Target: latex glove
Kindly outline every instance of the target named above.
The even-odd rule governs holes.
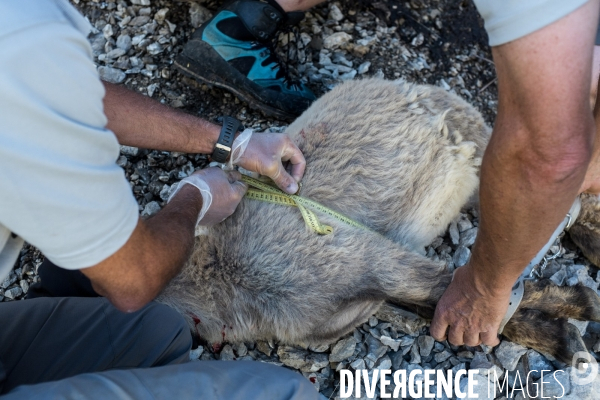
[[[168,200],[168,203],[186,183],[198,188],[202,196],[203,201],[202,208],[197,219],[197,225],[211,226],[221,222],[228,217],[234,212],[247,190],[247,185],[241,181],[241,175],[236,171],[230,171],[226,172],[219,168],[215,167],[197,171],[180,181]]]
[[[262,133],[253,133],[252,129],[247,129],[237,137],[233,143],[229,166],[236,165],[240,166],[247,170],[267,176],[273,180],[281,190],[294,195],[298,190],[298,184],[303,176],[306,164],[305,158],[297,147],[286,134]],[[288,174],[283,165],[286,160],[292,164],[292,175]]]
[[[458,346],[465,344],[469,346],[476,346],[482,343],[492,347],[499,344],[497,332],[508,307],[512,286],[501,292],[492,293],[479,283],[470,269],[469,265],[456,269],[454,277],[452,281],[437,304],[434,316],[430,328],[430,335],[438,341],[448,340],[451,344]]]

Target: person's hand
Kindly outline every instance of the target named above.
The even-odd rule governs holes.
[[[198,216],[197,224],[209,226],[214,225],[222,221],[228,217],[234,212],[247,190],[247,185],[241,181],[241,175],[235,171],[230,171],[226,172],[217,167],[213,167],[197,171],[188,177],[182,180],[170,197],[169,202],[184,185],[189,184],[196,187],[201,193],[203,202],[201,211]]]
[[[279,188],[292,195],[298,191],[298,183],[303,176],[306,164],[305,158],[300,150],[290,139],[287,135],[283,134],[261,133],[253,133],[250,138],[245,149],[239,153],[234,150],[235,155],[232,152],[232,162],[236,165],[243,167],[247,170],[267,176],[273,180]],[[289,161],[291,165],[291,175],[285,170],[283,162]],[[239,136],[241,138],[246,132]]]
[[[468,264],[465,266],[457,269],[453,280],[438,303],[436,308],[434,317],[430,327],[430,333],[436,340],[441,341],[447,339],[452,344],[457,346],[461,345],[476,346],[482,343],[489,346],[499,345],[498,330],[508,307],[511,291],[510,286],[505,292],[493,294],[477,282],[473,273]]]

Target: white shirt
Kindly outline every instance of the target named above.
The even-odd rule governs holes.
[[[558,20],[585,4],[589,0],[473,0],[485,22],[485,27],[488,34],[490,46],[498,46],[525,36]]]
[[[59,266],[68,269],[79,269],[95,265],[112,255],[126,243],[138,222],[138,207],[123,171],[115,162],[119,154],[119,146],[115,135],[105,128],[107,121],[103,111],[104,90],[93,61],[91,48],[86,38],[91,26],[66,0],[0,0],[0,280],[7,275],[17,258],[22,242],[16,235],[40,249],[46,257]]]

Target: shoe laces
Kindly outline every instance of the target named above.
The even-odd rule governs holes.
[[[291,78],[287,64],[290,61],[291,45],[288,51],[285,63],[276,51],[278,39],[280,34],[288,34],[288,43],[291,43],[290,38],[290,34],[292,34],[297,38],[299,37],[298,32],[298,28],[295,26],[286,26],[277,33],[272,36],[268,42],[255,42],[253,48],[256,50],[262,50],[259,55],[262,57],[269,56],[260,64],[263,66],[271,66],[271,70],[278,69],[276,74],[275,79],[282,79],[283,83],[288,89],[297,90],[301,90],[302,86],[300,80]]]

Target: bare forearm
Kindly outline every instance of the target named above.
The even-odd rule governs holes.
[[[100,294],[106,297],[120,310],[130,312],[138,309],[155,298],[171,279],[180,271],[190,254],[194,240],[194,231],[198,214],[202,206],[202,198],[198,190],[192,186],[186,184],[171,202],[162,210],[146,221],[140,220],[130,239],[120,250],[98,265],[81,270],[85,275],[89,277],[95,290]]]
[[[482,343],[493,346],[499,343],[497,333],[508,306],[512,286],[522,271],[549,238],[576,197],[589,163],[595,133],[588,97],[594,29],[597,25],[598,0],[592,0],[567,16],[528,35],[492,49],[498,78],[498,114],[493,133],[482,162],[480,193],[480,229],[469,263],[456,271],[455,278],[438,303],[431,329],[432,336],[438,340],[446,338],[454,345],[466,344],[472,346]]]
[[[104,82],[106,93],[104,100],[104,110],[108,120],[107,128],[113,131],[122,145],[169,151],[176,151],[188,153],[211,153],[218,138],[220,127],[202,119],[164,105],[152,99],[129,90],[124,87]]]
[[[590,2],[577,11],[548,27],[521,39],[492,49],[498,77],[499,100],[498,114],[493,133],[482,163],[480,196],[481,216],[479,236],[470,262],[490,287],[509,289],[524,268],[547,241],[568,210],[578,193],[589,163],[595,134],[594,124],[588,98],[588,84],[591,73],[592,28],[596,23],[597,2]],[[556,35],[564,36],[564,41],[555,42]]]
[[[552,170],[553,165],[537,165],[531,160],[523,160],[513,154],[502,141],[492,141],[486,152],[482,165],[481,176],[482,185],[480,191],[480,228],[478,237],[474,246],[471,263],[478,278],[489,291],[508,291],[525,267],[548,240],[573,203],[585,174],[588,158],[582,156],[581,162],[572,164],[570,172]],[[494,135],[499,136],[507,135],[502,126],[496,129]]]
[[[145,221],[148,232],[148,237],[145,245],[151,258],[147,260],[148,272],[155,283],[155,293],[150,297],[154,298],[174,276],[178,274],[190,255],[194,244],[194,235],[197,218],[202,206],[202,197],[197,189],[190,185],[185,185],[164,209]]]

